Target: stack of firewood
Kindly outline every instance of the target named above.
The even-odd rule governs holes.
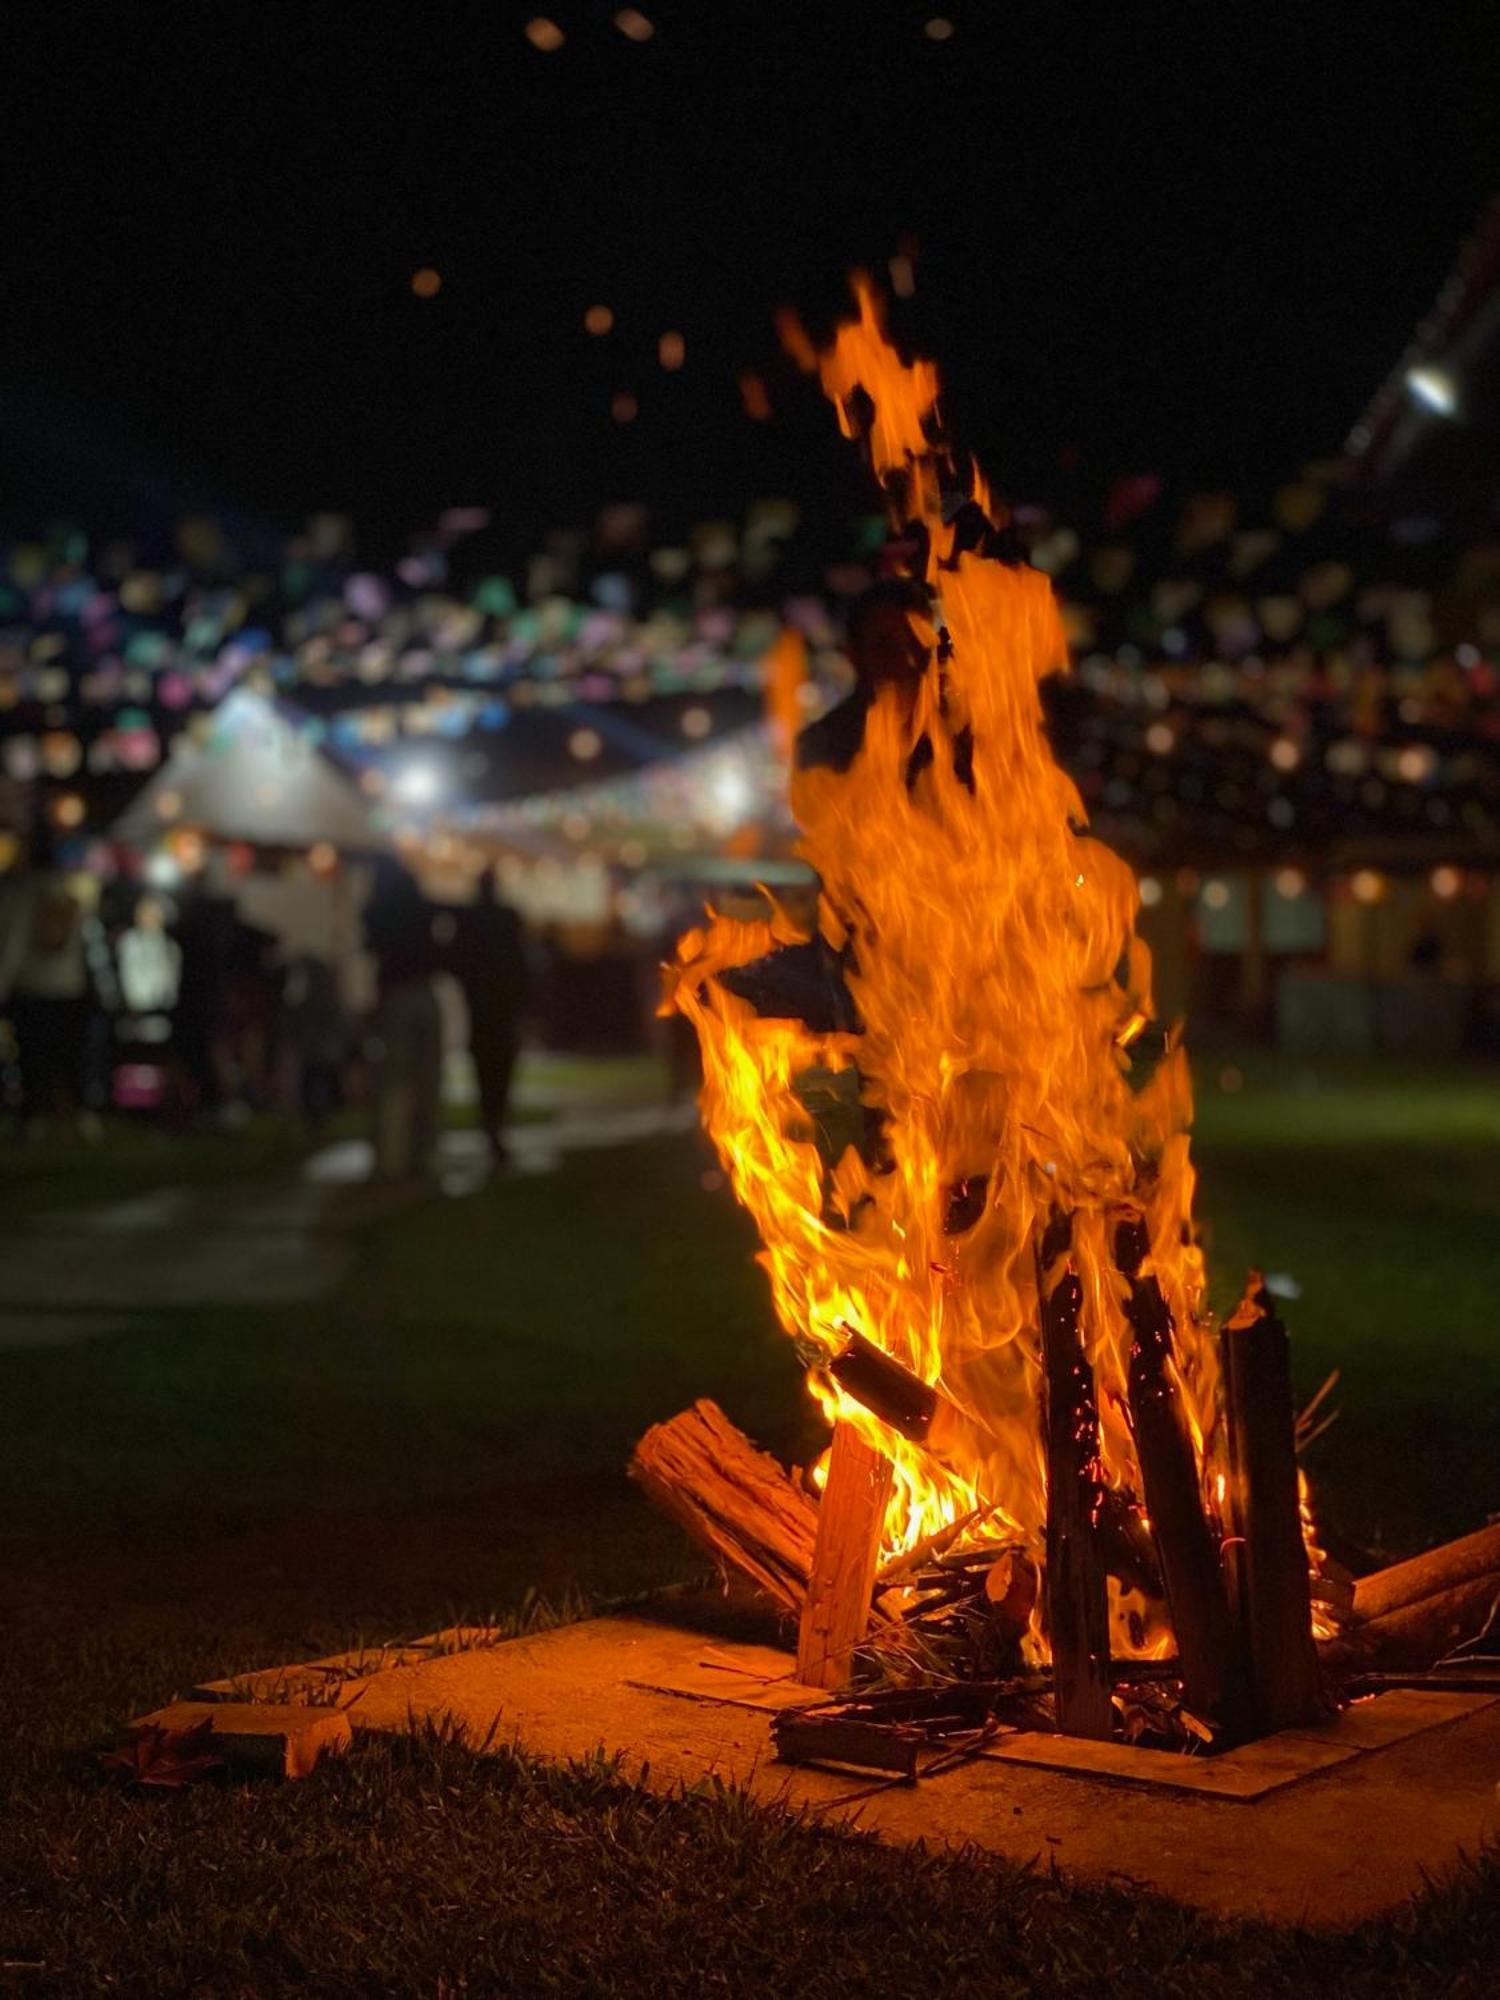
[[[1311,1582],[1302,1526],[1286,1334],[1257,1275],[1222,1332],[1224,1515],[1213,1517],[1173,1381],[1171,1316],[1145,1264],[1140,1226],[1122,1221],[1116,1245],[1133,1336],[1128,1393],[1144,1489],[1141,1498],[1098,1486],[1097,1417],[1079,1330],[1081,1290],[1070,1260],[1068,1218],[1055,1216],[1037,1247],[1049,1512],[1042,1576],[1023,1548],[997,1534],[983,1508],[880,1569],[877,1563],[891,1467],[849,1424],[837,1426],[822,1499],[743,1436],[713,1403],[704,1400],[645,1434],[632,1457],[631,1476],[706,1549],[798,1624],[797,1679],[840,1698],[778,1728],[790,1757],[835,1734],[838,1759],[906,1773],[920,1750],[1001,1727],[1054,1727],[1068,1734],[1206,1747],[1297,1725],[1326,1712],[1342,1687],[1428,1669],[1468,1644],[1465,1672],[1490,1671],[1472,1652],[1475,1635],[1500,1622],[1500,1524],[1362,1579],[1351,1589]],[[933,1422],[942,1398],[864,1342],[852,1342],[839,1384],[910,1438]],[[1162,1605],[1176,1640],[1175,1658],[1151,1665],[1109,1657],[1109,1579]],[[1319,1648],[1313,1638],[1313,1589],[1327,1615],[1336,1602],[1338,1631]],[[1021,1639],[1040,1627],[1051,1668],[1027,1668]]]

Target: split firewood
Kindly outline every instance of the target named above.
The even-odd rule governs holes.
[[[1129,1403],[1147,1505],[1155,1534],[1189,1707],[1236,1735],[1243,1729],[1247,1705],[1245,1684],[1218,1548],[1207,1521],[1196,1459],[1175,1374],[1175,1325],[1171,1309],[1154,1275],[1146,1269],[1150,1238],[1145,1221],[1131,1216],[1116,1224],[1114,1259],[1127,1284],[1125,1311],[1133,1336],[1128,1375]]]
[[[799,1624],[796,1673],[803,1685],[832,1688],[843,1685],[851,1676],[854,1651],[869,1627],[879,1547],[893,1477],[891,1462],[862,1438],[850,1422],[840,1422],[835,1428],[824,1490],[818,1509],[817,1528],[810,1575]]]
[[[1043,1416],[1047,1485],[1047,1531],[1046,1621],[1053,1658],[1057,1724],[1062,1733],[1086,1738],[1105,1739],[1111,1731],[1107,1573],[1098,1525],[1103,1479],[1093,1373],[1085,1352],[1082,1328],[1084,1290],[1071,1255],[1072,1216],[1057,1210],[1036,1245],[1036,1269],[1044,1383]]]
[[[1354,1587],[1352,1618],[1346,1629],[1323,1649],[1323,1659],[1330,1665],[1412,1669],[1429,1667],[1480,1632],[1500,1596],[1500,1522],[1358,1580]]]
[[[1357,1623],[1368,1623],[1427,1598],[1475,1584],[1481,1595],[1486,1587],[1491,1595],[1500,1590],[1500,1521],[1485,1528],[1359,1579],[1355,1585],[1354,1613]]]
[[[1229,1468],[1228,1503],[1239,1562],[1239,1609],[1249,1667],[1251,1699],[1257,1728],[1266,1734],[1317,1720],[1322,1704],[1313,1630],[1307,1553],[1302,1532],[1288,1338],[1258,1271],[1251,1271],[1243,1299],[1222,1328],[1221,1345]]]
[[[671,1515],[722,1568],[737,1570],[784,1611],[797,1616],[806,1599],[818,1526],[818,1507],[777,1461],[754,1446],[710,1399],[701,1399],[688,1409],[649,1430],[636,1445],[628,1470],[655,1504]]]

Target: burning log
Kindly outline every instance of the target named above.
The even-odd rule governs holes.
[[[1053,1660],[1057,1724],[1061,1733],[1104,1740],[1112,1731],[1107,1581],[1098,1523],[1102,1481],[1093,1375],[1080,1336],[1083,1287],[1069,1256],[1072,1217],[1055,1213],[1037,1248],[1037,1274],[1045,1388],[1044,1423],[1047,1468],[1046,1615]]]
[[[787,1613],[800,1614],[807,1594],[820,1522],[817,1506],[774,1459],[751,1444],[711,1400],[702,1399],[675,1417],[652,1427],[636,1445],[628,1470],[655,1504],[671,1515],[722,1566],[738,1570]]]
[[[1257,1727],[1266,1733],[1310,1722],[1320,1714],[1319,1671],[1313,1635],[1308,1560],[1302,1533],[1287,1332],[1272,1308],[1259,1273],[1252,1270],[1242,1302],[1223,1328],[1221,1342],[1230,1469],[1229,1496],[1232,1525],[1239,1540],[1243,1583],[1240,1607],[1248,1654],[1251,1698]]]
[[[850,1679],[854,1650],[868,1629],[880,1538],[892,1481],[891,1462],[864,1440],[850,1423],[835,1425],[827,1479],[818,1511],[810,1577],[799,1625],[796,1674],[803,1685],[836,1688]]]
[[[1100,1495],[1097,1526],[1108,1574],[1117,1578],[1125,1588],[1136,1590],[1149,1599],[1163,1600],[1165,1592],[1159,1557],[1148,1517],[1131,1492],[1110,1487]]]
[[[1133,1219],[1118,1223],[1113,1246],[1117,1267],[1130,1283],[1124,1310],[1134,1337],[1128,1366],[1128,1395],[1146,1503],[1155,1533],[1189,1708],[1236,1733],[1244,1721],[1244,1691],[1223,1571],[1204,1507],[1196,1459],[1173,1369],[1175,1328],[1172,1313],[1155,1277],[1141,1274],[1150,1243],[1144,1221]]]
[[[929,1442],[935,1423],[949,1408],[939,1391],[857,1331],[852,1331],[839,1355],[829,1364],[829,1373],[842,1390],[908,1441]]]

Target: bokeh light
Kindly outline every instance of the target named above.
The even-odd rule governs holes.
[[[1441,865],[1433,870],[1429,879],[1430,888],[1435,896],[1442,900],[1451,900],[1459,894],[1462,887],[1462,873],[1456,868],[1449,865]]]

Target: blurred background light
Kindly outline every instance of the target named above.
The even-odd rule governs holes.
[[[440,774],[436,766],[429,761],[410,763],[400,771],[393,783],[394,794],[404,804],[421,807],[434,803],[442,790]]]
[[[1426,409],[1441,416],[1455,416],[1458,406],[1456,386],[1446,371],[1436,366],[1418,365],[1408,369],[1405,377],[1406,387],[1413,400]]]

